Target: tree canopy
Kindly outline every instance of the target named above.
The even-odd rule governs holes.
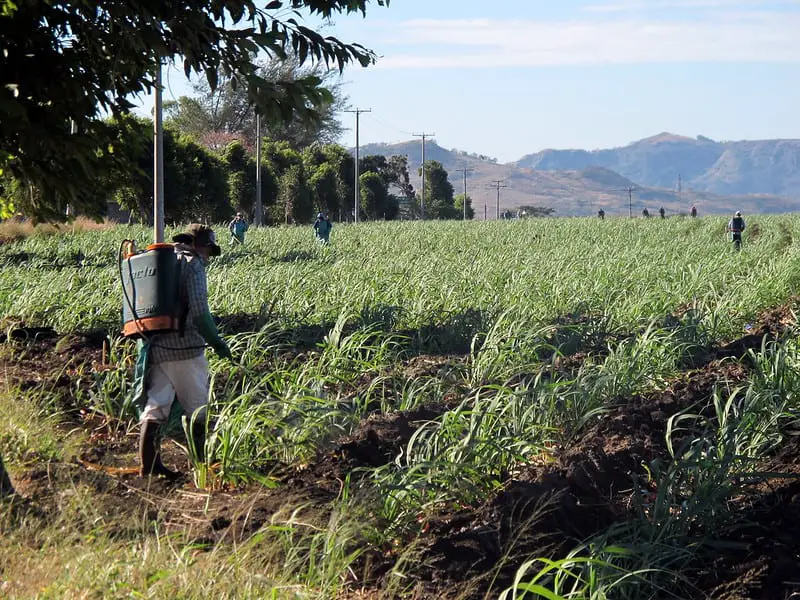
[[[0,0],[0,39],[4,40],[0,61],[0,168],[31,189],[31,215],[41,219],[61,219],[68,202],[86,214],[101,214],[103,209],[94,190],[95,182],[115,161],[113,141],[118,133],[112,122],[98,118],[105,114],[120,116],[133,108],[132,96],[154,90],[155,68],[160,60],[181,63],[187,76],[204,74],[211,89],[217,89],[221,72],[247,89],[247,103],[256,104],[267,120],[290,122],[295,116],[311,117],[319,107],[331,103],[331,95],[322,85],[321,77],[312,76],[280,81],[265,80],[251,58],[261,50],[272,58],[295,57],[300,66],[311,60],[341,70],[349,63],[370,64],[376,59],[373,52],[356,43],[344,43],[331,36],[326,37],[301,24],[301,11],[325,18],[342,13],[365,13],[370,0],[273,0],[262,4],[251,0],[185,0],[181,2],[156,2],[105,0]],[[390,0],[373,0],[380,6],[387,6]]]
[[[235,139],[241,140],[249,146],[254,146],[256,134],[256,108],[248,99],[246,87],[239,84],[236,75],[228,76],[221,72],[218,78],[219,85],[213,90],[206,79],[201,79],[193,84],[193,97],[181,96],[177,100],[165,103],[164,111],[170,124],[182,132],[190,135],[203,144],[216,149]],[[318,63],[307,66],[299,65],[296,56],[285,60],[275,59],[259,63],[259,75],[270,81],[279,82],[302,80],[314,81],[319,80],[320,86],[330,94],[330,101],[320,102],[311,115],[295,115],[289,122],[283,119],[273,120],[262,119],[261,130],[264,137],[288,142],[298,150],[314,143],[334,143],[343,131],[339,115],[347,106],[347,98],[343,93],[338,71],[329,69]]]
[[[427,216],[436,219],[454,219],[460,216],[454,205],[454,190],[452,185],[449,181],[447,172],[439,161],[432,160],[425,162],[423,175],[421,166],[418,172],[425,177],[426,184],[424,200]]]

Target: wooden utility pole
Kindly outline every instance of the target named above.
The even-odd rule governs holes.
[[[421,196],[421,200],[420,202],[422,219],[425,219],[425,156],[425,138],[435,136],[435,133],[427,133],[423,132],[418,134],[411,134],[415,137],[421,137],[422,141],[422,175]]]
[[[494,180],[493,183],[494,185],[492,187],[496,188],[497,195],[496,198],[496,219],[499,220],[500,218],[500,189],[508,186],[502,182],[504,180]]]
[[[359,219],[360,204],[359,179],[359,118],[361,113],[366,113],[371,112],[371,109],[352,109],[350,110],[345,110],[344,112],[354,113],[356,117],[356,123],[355,134],[356,138],[355,149],[355,170],[354,193],[354,222],[357,223]]]
[[[461,169],[456,169],[457,172],[463,173],[463,186],[464,190],[463,213],[463,220],[467,220],[467,174],[474,171],[474,168],[465,168]]]

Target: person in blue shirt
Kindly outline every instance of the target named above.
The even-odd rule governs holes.
[[[332,227],[332,224],[324,213],[319,212],[313,226],[316,239],[322,243],[326,244],[329,243],[329,238]]]
[[[231,235],[230,245],[237,243],[244,245],[245,239],[245,233],[249,227],[241,212],[237,212],[234,220],[230,223],[228,228]]]

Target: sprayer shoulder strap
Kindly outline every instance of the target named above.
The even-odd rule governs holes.
[[[187,266],[187,257],[185,252],[176,252],[177,268],[177,292],[179,296],[179,313],[178,317],[179,325],[179,334],[182,338],[184,336],[189,310],[189,305],[184,282],[184,273]]]

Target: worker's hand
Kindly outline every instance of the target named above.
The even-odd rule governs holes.
[[[217,355],[221,358],[231,360],[233,357],[232,353],[228,345],[224,341],[220,339],[218,343],[214,345],[214,349]]]

